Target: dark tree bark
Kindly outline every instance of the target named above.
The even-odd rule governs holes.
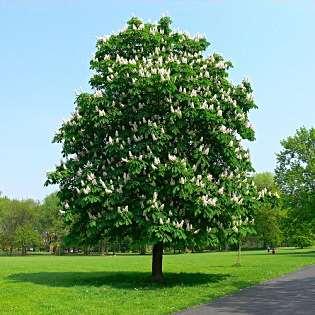
[[[162,243],[158,243],[153,246],[152,255],[152,280],[158,282],[164,281],[163,280],[162,264],[163,258],[163,245]]]

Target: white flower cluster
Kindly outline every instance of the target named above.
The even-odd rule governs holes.
[[[207,195],[203,195],[201,198],[203,205],[206,206],[210,205],[214,207],[216,206],[218,199],[216,197],[212,198],[211,198]]]
[[[247,129],[249,129],[254,130],[254,126],[249,122],[247,116],[243,113],[238,113],[240,112],[236,113],[235,118],[243,124],[244,124]]]
[[[234,177],[234,173],[231,171],[230,173],[228,170],[224,170],[224,172],[220,174],[221,179],[222,178],[226,178],[231,179]]]
[[[155,35],[156,34],[158,33],[158,29],[156,25],[152,25],[154,26],[151,26],[149,30],[151,34]]]
[[[203,180],[202,175],[198,174],[197,176],[192,178],[191,181],[191,182],[196,184],[199,187],[204,188],[205,186],[205,184]]]
[[[98,90],[96,92],[95,90],[94,96],[97,97],[102,97],[103,95],[102,91]]]
[[[225,62],[221,60],[222,61],[220,61],[216,63],[215,62],[215,67],[219,68],[220,69],[225,69],[226,67],[226,63]]]
[[[225,125],[221,125],[219,128],[219,129],[222,133],[229,134],[233,133],[233,130],[229,128],[228,129]]]
[[[127,209],[129,208],[127,204],[125,207],[118,206],[117,210],[119,214],[120,213],[121,214],[122,213],[126,213],[130,210]]]
[[[112,183],[110,186],[110,187],[109,189],[101,178],[99,181],[106,194],[109,194],[113,193],[114,187]]]
[[[173,225],[177,228],[182,228],[184,224],[184,220],[181,220],[181,222],[175,221],[173,221]]]
[[[247,216],[244,220],[239,216],[232,216],[232,230],[236,233],[238,233],[240,228],[245,225],[252,224],[254,224],[254,219],[250,220]]]
[[[156,192],[154,192],[152,199],[150,199],[148,200],[148,204],[150,204],[150,207],[154,209],[162,211],[164,209],[165,205],[158,200],[158,193]]]
[[[280,197],[278,193],[276,192],[273,193],[273,192],[267,190],[267,188],[262,189],[261,191],[259,191],[257,199],[259,200],[264,198],[266,196],[278,198]]]
[[[180,118],[182,117],[182,113],[179,107],[174,109],[172,105],[171,108],[171,112],[174,113]]]
[[[176,162],[177,158],[175,155],[168,154],[168,158],[169,160],[174,162],[175,160]]]
[[[117,180],[118,183],[116,189],[115,189],[112,178],[107,185],[105,183],[101,177],[97,179],[93,173],[89,173],[88,175],[87,173],[87,180],[86,184],[81,178],[80,184],[81,182],[82,191],[79,187],[74,187],[74,190],[78,193],[76,194],[80,194],[82,193],[87,195],[92,191],[91,186],[102,187],[104,190],[106,194],[111,194],[115,191],[118,193],[123,194],[123,189],[122,191],[123,186],[120,182],[120,178],[118,175]],[[125,173],[123,175],[123,180],[125,184],[130,178],[129,174]],[[104,172],[104,176],[108,175],[106,174],[108,173]],[[77,173],[82,174],[82,169],[81,171]]]
[[[95,109],[99,116],[102,117],[106,116],[106,114],[105,110],[101,110],[97,107],[99,106],[96,106]]]
[[[248,121],[246,121],[245,126],[246,128],[254,130],[254,126]]]
[[[83,189],[83,193],[87,195],[88,194],[91,192],[91,188],[88,186],[84,188]]]
[[[200,108],[206,110],[213,111],[214,107],[214,105],[212,104],[207,104],[209,103],[205,100],[201,105]],[[192,108],[194,105],[194,104],[192,101],[191,104]],[[222,110],[221,112],[221,117],[222,115]],[[219,117],[219,114],[218,115]]]
[[[192,224],[187,221],[186,224],[186,231],[191,231],[193,228]]]
[[[225,90],[221,88],[220,93],[221,91],[221,99],[222,101],[230,104],[235,108],[237,107],[237,101],[231,97],[231,90],[225,91]]]
[[[107,42],[110,37],[109,35],[105,35],[103,36],[98,38],[98,40],[99,40],[105,43],[106,42]]]
[[[231,200],[232,202],[238,204],[236,205],[240,205],[243,203],[243,199],[242,196],[239,196],[234,193],[233,194],[231,198]]]
[[[204,155],[208,155],[209,153],[209,149],[210,151],[209,147],[208,147],[203,144],[199,147],[199,151],[203,153]]]
[[[151,166],[153,170],[156,170],[157,169],[159,164],[160,164],[160,159],[158,157],[154,157],[153,163],[151,163]]]
[[[87,180],[89,180],[93,185],[97,185],[97,182],[94,174],[92,173],[91,173],[87,175]]]

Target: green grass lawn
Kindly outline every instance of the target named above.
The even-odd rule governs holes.
[[[261,251],[243,252],[241,267],[234,267],[236,254],[231,252],[225,253],[215,253],[168,255],[164,257],[165,284],[153,285],[149,282],[151,256],[122,256],[88,257],[72,256],[64,257],[44,256],[12,257],[0,257],[0,314],[115,314],[169,314],[196,304],[203,303],[218,297],[295,270],[305,265],[315,263],[315,251],[311,249],[302,250],[282,249],[275,255],[269,255]]]

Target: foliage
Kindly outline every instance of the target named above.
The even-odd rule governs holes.
[[[21,201],[17,200],[11,200],[5,197],[0,199],[0,245],[2,249],[8,250],[12,250],[17,244],[21,245],[22,241],[22,231],[27,231],[27,234],[29,234],[29,229],[32,229],[34,236],[38,231],[38,225],[36,224],[39,210],[39,204],[30,199]],[[24,239],[28,238],[27,243],[30,243],[30,236]]]
[[[283,149],[277,156],[276,180],[281,190],[285,195],[290,206],[294,208],[298,208],[305,213],[303,213],[305,219],[315,217],[315,134],[315,128],[308,129],[304,127],[298,130],[294,136],[289,137],[281,142]]]
[[[307,129],[304,127],[297,130],[296,134],[286,139],[281,142],[283,149],[277,156],[276,180],[284,197],[286,204],[289,208],[288,213],[288,220],[287,224],[288,230],[287,232],[290,242],[298,246],[306,243],[300,240],[308,239],[307,244],[314,238],[315,208],[315,128]]]
[[[57,247],[63,244],[63,241],[67,231],[63,221],[63,219],[60,213],[60,203],[58,198],[57,193],[52,193],[46,197],[41,205],[41,211],[39,221],[41,227],[41,231],[43,239],[43,245],[55,251]]]
[[[59,212],[59,201],[57,196],[55,193],[46,197],[42,204],[30,199],[28,200],[13,200],[6,197],[0,198],[0,248],[3,250],[12,252],[13,249],[21,248],[24,255],[26,252],[26,248],[33,247],[42,247],[48,250],[61,244],[66,232],[61,214]]]
[[[264,207],[262,206],[256,210],[255,215],[255,226],[254,226],[258,240],[262,241],[265,247],[269,245],[270,246],[280,246],[282,243],[283,237],[281,228],[281,224],[283,219],[282,212],[280,208]]]
[[[266,190],[257,195],[256,188],[248,176],[252,169],[248,151],[241,146],[242,139],[254,140],[254,132],[248,119],[249,110],[256,108],[249,82],[245,80],[236,86],[229,80],[227,70],[233,65],[217,54],[203,57],[209,42],[201,36],[192,37],[185,33],[172,31],[170,18],[164,17],[156,24],[144,23],[137,18],[132,18],[125,29],[118,33],[98,40],[96,52],[90,66],[95,73],[90,82],[95,94],[83,93],[77,96],[75,111],[68,121],[64,122],[55,137],[54,142],[62,143],[64,160],[48,176],[47,184],[59,184],[60,188],[58,195],[63,205],[64,216],[73,237],[92,244],[105,237],[130,236],[135,240],[152,243],[196,245],[217,243],[217,233],[245,234],[249,231],[252,218],[252,210],[260,199],[266,195]]]
[[[26,252],[26,247],[39,246],[41,241],[40,236],[40,235],[37,231],[33,229],[33,227],[30,223],[26,223],[28,224],[18,226],[15,232],[15,242],[17,246],[22,248],[22,253],[25,254]]]
[[[301,248],[311,246],[313,242],[315,237],[314,232],[314,220],[309,221],[301,219],[300,209],[294,208],[287,209],[287,214],[284,220],[283,225],[283,232],[286,242],[290,246],[296,246]]]
[[[263,203],[255,209],[254,216],[254,220],[255,222],[254,227],[256,232],[256,236],[257,240],[263,243],[264,247],[268,246],[277,246],[281,245],[283,238],[283,234],[282,229],[285,218],[286,212],[282,208],[281,200],[279,200],[277,204]],[[264,172],[262,173],[258,173],[253,177],[256,187],[260,190],[267,189],[278,196],[279,190],[274,180],[273,174],[269,172]]]
[[[270,191],[277,193],[279,192],[277,185],[274,180],[274,175],[270,172],[263,172],[259,173],[256,173],[253,177],[254,182],[258,190],[262,190],[266,188]]]
[[[292,243],[296,246],[301,248],[310,247],[314,242],[314,234],[310,231],[304,231],[304,233],[300,231],[295,231],[295,232],[292,238]]]

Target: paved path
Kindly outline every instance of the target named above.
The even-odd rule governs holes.
[[[315,266],[308,266],[299,271],[264,283],[264,284],[242,290],[238,293],[218,299],[214,302],[178,313],[178,315],[255,315],[315,315]]]

